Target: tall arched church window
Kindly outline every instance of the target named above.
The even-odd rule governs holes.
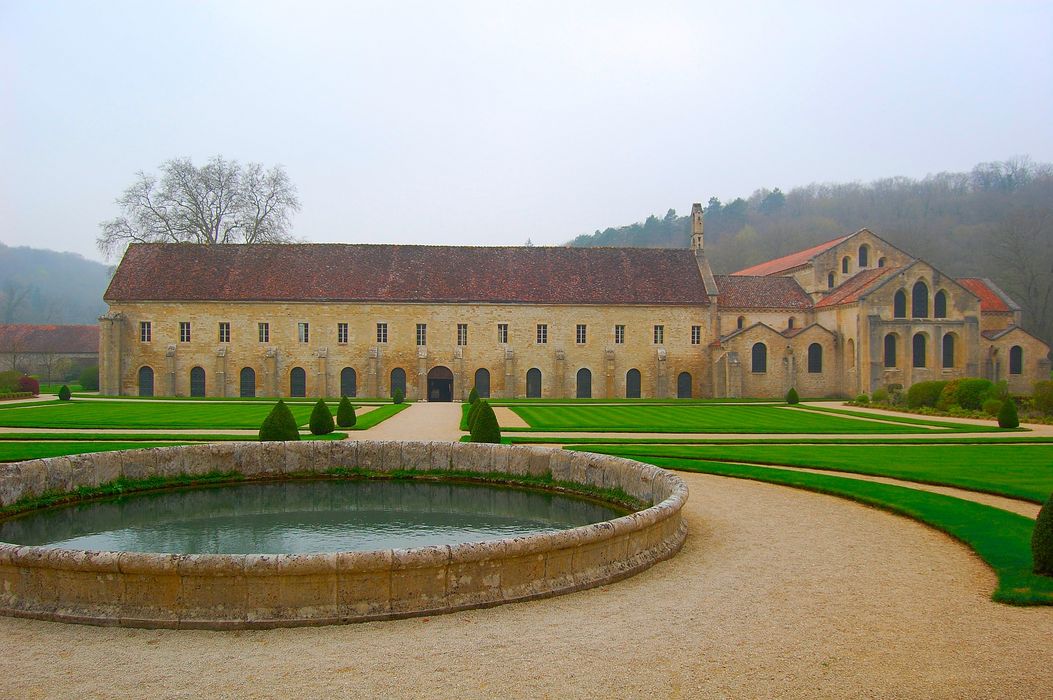
[[[752,358],[751,371],[757,373],[762,373],[766,372],[767,364],[767,349],[765,343],[755,343],[752,348]]]
[[[926,356],[927,344],[926,336],[922,333],[918,333],[913,336],[912,347],[912,365],[916,368],[925,368],[927,364]]]
[[[1023,350],[1021,346],[1016,345],[1011,347],[1009,355],[1009,374],[1018,375],[1022,374],[1023,366]]]
[[[893,307],[893,318],[906,318],[906,310],[907,300],[905,290],[899,290],[894,294]]]
[[[947,295],[944,290],[940,290],[935,294],[933,302],[933,314],[935,318],[947,318]]]
[[[822,373],[823,348],[819,343],[812,343],[808,349],[808,373]]]
[[[864,268],[868,266],[869,262],[869,249],[867,245],[863,245],[859,247],[858,256],[858,265],[860,268]]]
[[[884,339],[884,368],[895,368],[897,365],[897,336],[894,334],[887,334]]]
[[[912,303],[911,305],[913,318],[926,318],[929,316],[928,303],[928,297],[929,293],[927,285],[922,281],[918,280],[912,288]]]
[[[843,274],[848,274],[849,270],[850,262],[850,257],[846,256],[842,258],[841,270]]]
[[[835,274],[832,270],[828,275],[827,284],[828,282],[828,288],[832,289],[835,285]]]

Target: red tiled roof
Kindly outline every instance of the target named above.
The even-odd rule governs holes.
[[[708,296],[694,256],[691,250],[659,249],[542,247],[478,247],[340,244],[240,245],[136,244],[129,247],[104,296],[105,301],[359,301],[398,302],[490,302],[503,303],[708,305]]]
[[[715,276],[719,292],[718,303],[721,307],[731,308],[800,309],[812,308],[812,300],[795,279],[790,277],[736,276]]]
[[[815,256],[837,245],[855,234],[849,234],[795,253],[749,267],[731,274],[737,276],[763,276],[772,275],[787,271],[805,264]]]
[[[43,325],[21,324],[0,324],[0,352],[67,353],[99,353],[99,332],[97,325]]]
[[[1008,312],[1012,311],[997,287],[989,280],[978,278],[963,278],[956,280],[981,300],[981,312]]]
[[[843,283],[816,303],[817,308],[857,302],[864,293],[886,275],[899,269],[886,267],[869,269],[861,271]]]

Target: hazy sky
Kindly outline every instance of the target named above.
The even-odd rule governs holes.
[[[113,201],[139,170],[155,171],[166,158],[190,156],[199,164],[212,155],[285,167],[298,188],[303,208],[295,219],[295,235],[311,241],[485,244],[557,244],[600,227],[627,224],[673,207],[685,214],[693,201],[748,196],[753,189],[970,169],[977,162],[1028,154],[1038,161],[1053,161],[1053,3],[649,2],[368,2],[55,2],[0,0],[0,242],[73,251],[101,260],[94,246],[100,221],[118,214]]]

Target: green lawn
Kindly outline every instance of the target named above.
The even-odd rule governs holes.
[[[1043,504],[1053,492],[1053,444],[1013,445],[855,445],[755,445],[643,445],[595,446],[573,448],[643,460],[656,457],[690,460],[727,461],[806,467],[889,477],[911,481],[952,486],[969,490],[986,492]]]
[[[173,403],[130,401],[56,401],[38,404],[0,407],[0,426],[31,428],[109,429],[258,429],[273,406],[273,401],[265,403]],[[378,407],[360,417],[355,429],[366,429],[403,409],[407,404],[388,404]],[[299,425],[303,426],[308,422],[312,407],[310,403],[288,404]],[[329,406],[335,415],[335,403]]]
[[[857,419],[852,416],[873,417],[847,412],[830,413],[790,408],[780,405],[586,405],[513,405],[508,407],[527,422],[531,428],[501,428],[507,433],[527,430],[573,432],[741,433],[804,433],[827,434],[876,433],[925,433],[988,430],[992,428],[968,426],[962,427],[909,418],[890,418],[885,422]],[[925,426],[937,426],[937,431]]]
[[[999,583],[992,596],[995,601],[1021,605],[1053,605],[1053,578],[1035,575],[1032,571],[1033,564],[1030,542],[1034,521],[1023,516],[979,503],[903,487],[831,476],[736,464],[656,457],[635,457],[663,468],[700,472],[767,482],[839,496],[908,516],[945,532],[969,546],[995,571]]]
[[[53,394],[57,394],[60,389],[64,384],[60,382],[48,384],[40,382],[40,394],[48,393]],[[65,386],[67,386],[71,392],[79,392],[83,390],[81,386],[77,383],[66,383]]]
[[[186,442],[116,442],[82,441],[71,442],[55,441],[47,442],[10,442],[0,443],[0,462],[9,462],[93,452],[101,452],[114,450],[137,449],[152,447],[169,446],[177,444],[186,444]]]

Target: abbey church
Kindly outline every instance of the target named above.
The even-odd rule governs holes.
[[[691,250],[664,249],[323,244],[251,245],[134,244],[129,247],[104,297],[110,311],[100,319],[100,391],[110,395],[387,397],[399,390],[410,400],[463,400],[474,385],[482,396],[556,398],[781,397],[792,386],[803,396],[853,396],[886,386],[970,376],[1007,381],[1013,393],[1030,393],[1033,382],[1050,377],[1049,346],[1020,327],[1021,308],[988,279],[954,279],[865,229],[725,276],[713,274],[705,253],[701,204],[693,205]]]

